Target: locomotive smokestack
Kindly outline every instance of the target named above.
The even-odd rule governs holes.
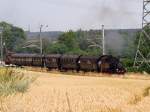
[[[102,25],[102,45],[103,55],[107,54],[105,52],[105,32],[104,25]]]

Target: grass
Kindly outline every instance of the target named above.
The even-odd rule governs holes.
[[[142,96],[137,94],[134,94],[131,99],[130,98],[129,104],[135,105],[142,100]]]
[[[22,73],[16,72],[15,70],[8,68],[0,68],[0,111],[2,112],[6,112],[5,106],[6,107],[5,105],[4,107],[5,98],[13,94],[19,93],[23,93],[26,92],[29,87],[29,84],[33,81],[35,81],[31,78],[27,77]]]
[[[149,96],[150,92],[150,86],[149,86],[145,88],[143,92],[143,97]]]
[[[0,68],[0,96],[6,96],[17,93],[17,92],[22,93],[26,92],[29,86],[29,85],[32,81],[32,79],[28,77],[25,77],[23,73],[16,72],[15,70],[7,68]]]
[[[22,96],[18,94],[14,96],[9,97],[9,99],[4,104],[8,106],[7,112],[18,112],[22,111],[27,112],[149,112],[150,108],[150,99],[149,90],[150,82],[149,77],[135,76],[126,76],[126,78],[122,77],[116,77],[118,76],[112,77],[108,76],[98,77],[92,77],[92,73],[88,73],[91,77],[87,76],[75,76],[66,74],[66,75],[51,73],[45,73],[26,71],[23,74],[31,76],[38,76],[37,80],[31,85],[29,93],[28,91]]]

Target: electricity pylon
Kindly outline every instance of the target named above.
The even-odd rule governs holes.
[[[143,66],[143,65],[150,68],[150,0],[143,0],[143,10],[142,25],[142,30],[140,34],[138,45],[136,54],[134,63],[134,67],[135,67],[139,68]]]

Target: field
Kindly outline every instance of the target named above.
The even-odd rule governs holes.
[[[100,77],[82,76],[66,75],[59,73],[47,73],[28,71],[21,71],[25,73],[24,74],[35,77],[36,75],[36,79],[31,85],[27,92],[23,94],[18,94],[7,97],[3,103],[3,107],[5,112],[150,112],[150,96],[149,92],[150,88],[150,76],[144,76],[132,74],[128,76],[106,76]]]

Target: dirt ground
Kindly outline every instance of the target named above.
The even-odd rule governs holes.
[[[103,76],[99,77],[85,76],[66,75],[59,73],[50,73],[27,71],[23,71],[25,75],[36,77],[36,79],[30,86],[27,92],[23,94],[19,94],[8,97],[3,104],[3,109],[4,107],[5,112],[150,112],[150,96],[149,92],[150,86],[150,76],[141,76],[140,74],[134,75],[136,74],[131,74],[124,76]]]

